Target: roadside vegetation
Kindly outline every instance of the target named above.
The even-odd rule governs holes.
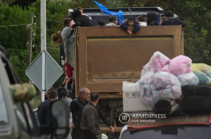
[[[185,48],[185,55],[189,56],[193,61],[195,63],[205,63],[211,66],[211,21],[211,2],[208,0],[200,1],[202,0],[178,0],[174,1],[164,0],[135,0],[131,1],[125,0],[98,0],[98,2],[109,8],[132,7],[161,7],[165,10],[171,9],[174,12],[179,16],[179,18],[187,23],[187,27],[184,28],[185,42],[184,46]],[[20,6],[10,6],[6,3],[0,4],[0,44],[4,46],[8,52],[10,61],[14,68],[21,82],[26,82],[28,81],[27,77],[24,73],[28,65],[28,57],[30,20],[30,13],[32,13],[37,17],[34,18],[33,31],[33,46],[32,61],[40,52],[40,0],[38,0],[30,6],[23,8]],[[51,47],[51,34],[55,33],[63,28],[63,20],[68,14],[68,9],[71,8],[81,7],[86,8],[97,8],[97,7],[92,0],[76,0],[72,2],[58,1],[54,2],[47,0],[47,21],[47,50],[55,60],[59,63],[59,59],[60,51],[59,47]],[[62,81],[63,77],[57,81],[56,86],[59,86]]]

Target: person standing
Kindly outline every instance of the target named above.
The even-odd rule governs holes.
[[[97,135],[101,134],[100,133],[99,120],[98,113],[96,107],[96,106],[99,101],[99,93],[95,92],[92,92],[90,95],[90,102],[84,107],[81,119],[81,127],[83,134],[83,139],[97,139]]]
[[[69,106],[71,102],[72,100],[72,99],[67,97],[67,93],[66,89],[61,87],[62,88],[58,88],[58,99],[61,100],[62,100]],[[72,124],[72,114],[69,110],[68,108],[69,114],[68,117],[70,117],[69,120],[70,131],[67,137],[65,138],[68,139],[72,139],[71,134],[71,130],[72,126],[71,128]],[[67,107],[69,108],[71,107]]]
[[[52,102],[57,100],[58,99],[58,95],[56,91],[53,90],[50,92],[49,93],[48,99],[41,103],[38,108],[38,115],[37,113],[38,119],[43,128],[43,130],[41,130],[43,134],[51,134],[51,115],[50,117],[51,113],[50,115],[51,111],[51,104]]]
[[[85,106],[88,102],[90,99],[90,90],[88,88],[84,87],[81,89],[80,89],[79,93],[79,97],[78,97],[72,101],[70,105],[70,109],[72,113],[73,122],[72,127],[72,139],[81,139],[82,131],[80,127],[82,112]]]

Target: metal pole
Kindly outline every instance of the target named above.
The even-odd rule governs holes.
[[[46,77],[46,76],[45,72],[46,74],[45,69],[45,53],[43,50],[42,55],[42,90],[41,97],[42,103],[45,99],[46,87],[46,81],[45,83]]]
[[[41,13],[40,11],[41,17],[41,51],[43,51],[42,56],[42,88],[41,97],[42,103],[45,99],[46,88],[45,85],[46,79],[45,68],[46,70],[45,65],[45,52],[42,50],[46,50],[46,0],[41,0],[40,6],[41,8]]]

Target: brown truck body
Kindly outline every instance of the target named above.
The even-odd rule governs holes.
[[[143,66],[148,62],[155,51],[159,51],[171,58],[184,53],[184,44],[182,28],[181,26],[150,26],[146,27],[142,27],[133,37],[128,37],[128,34],[122,30],[118,27],[78,27],[76,34],[76,53],[75,57],[76,69],[76,92],[83,87],[87,87],[93,92],[101,92],[101,99],[108,99],[121,98],[122,86],[122,81],[135,81],[140,79],[141,71]]]

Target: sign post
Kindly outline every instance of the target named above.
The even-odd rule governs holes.
[[[40,8],[41,24],[41,51],[44,50],[46,50],[46,0],[41,0],[40,4],[41,10]],[[45,99],[45,92],[46,94],[45,85],[45,71],[44,73],[45,69],[45,53],[42,53],[42,86],[41,97],[42,103]]]

